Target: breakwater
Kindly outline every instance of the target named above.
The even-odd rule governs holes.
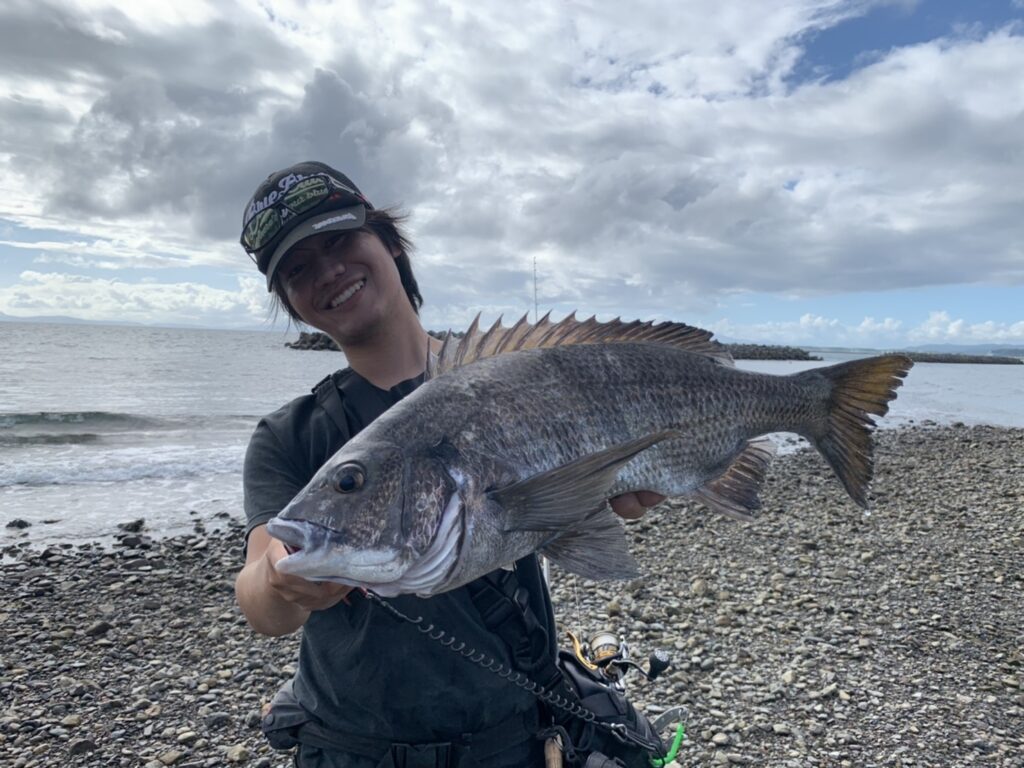
[[[974,355],[947,353],[905,352],[907,356],[915,362],[924,363],[948,363],[971,364],[1004,364],[1017,365],[1024,364],[1024,359],[1014,357],[994,355]]]
[[[766,360],[791,360],[814,361],[821,360],[820,357],[813,356],[803,349],[787,346],[747,344],[724,344],[735,359]],[[320,351],[323,350],[338,351],[338,347],[334,340],[322,332],[301,332],[297,340],[284,344],[291,349]],[[447,332],[441,331],[427,331],[432,337],[443,338]],[[462,337],[462,332],[453,332],[454,337]]]

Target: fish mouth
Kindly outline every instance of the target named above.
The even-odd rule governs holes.
[[[267,522],[267,532],[284,544],[288,555],[275,563],[276,570],[312,581],[330,581],[371,588],[379,584],[392,582],[401,577],[409,568],[407,557],[401,550],[390,547],[371,549],[353,547],[343,542],[341,534],[328,528],[308,521],[274,518]]]

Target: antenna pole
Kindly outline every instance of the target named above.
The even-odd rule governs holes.
[[[537,323],[539,318],[538,310],[537,289],[537,259],[535,254],[533,260],[533,271],[534,293],[535,315],[535,323]]]

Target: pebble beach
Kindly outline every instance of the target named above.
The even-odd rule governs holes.
[[[675,761],[680,766],[1024,766],[1024,430],[990,426],[916,426],[878,432],[872,514],[866,515],[848,499],[820,456],[805,449],[775,459],[761,497],[765,507],[756,523],[736,523],[686,501],[669,501],[626,527],[644,576],[630,583],[592,583],[552,570],[556,612],[562,627],[586,634],[610,627],[626,638],[638,659],[657,647],[669,651],[674,664],[653,684],[632,680],[631,698],[651,715],[676,704],[683,706],[687,737]],[[0,564],[0,766],[129,766],[194,768],[236,764],[264,768],[291,765],[290,756],[269,749],[258,730],[260,707],[292,672],[299,638],[266,639],[251,632],[234,601],[233,578],[241,564],[240,519],[223,518],[218,528],[197,519],[190,534],[162,539],[146,529],[124,530],[118,544],[8,544]]]

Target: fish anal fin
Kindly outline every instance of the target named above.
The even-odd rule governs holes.
[[[629,551],[625,531],[617,516],[607,507],[587,520],[578,529],[558,537],[541,548],[540,552],[561,568],[590,580],[629,579],[640,575],[637,563]]]
[[[489,492],[488,496],[502,506],[508,516],[507,530],[562,531],[575,530],[580,523],[602,508],[621,468],[641,452],[667,439],[680,436],[676,430],[664,430],[630,440]]]
[[[724,471],[697,491],[695,497],[713,510],[742,521],[750,521],[754,519],[754,514],[761,506],[758,494],[763,483],[767,468],[775,452],[773,444],[767,439],[749,441],[747,445]]]

